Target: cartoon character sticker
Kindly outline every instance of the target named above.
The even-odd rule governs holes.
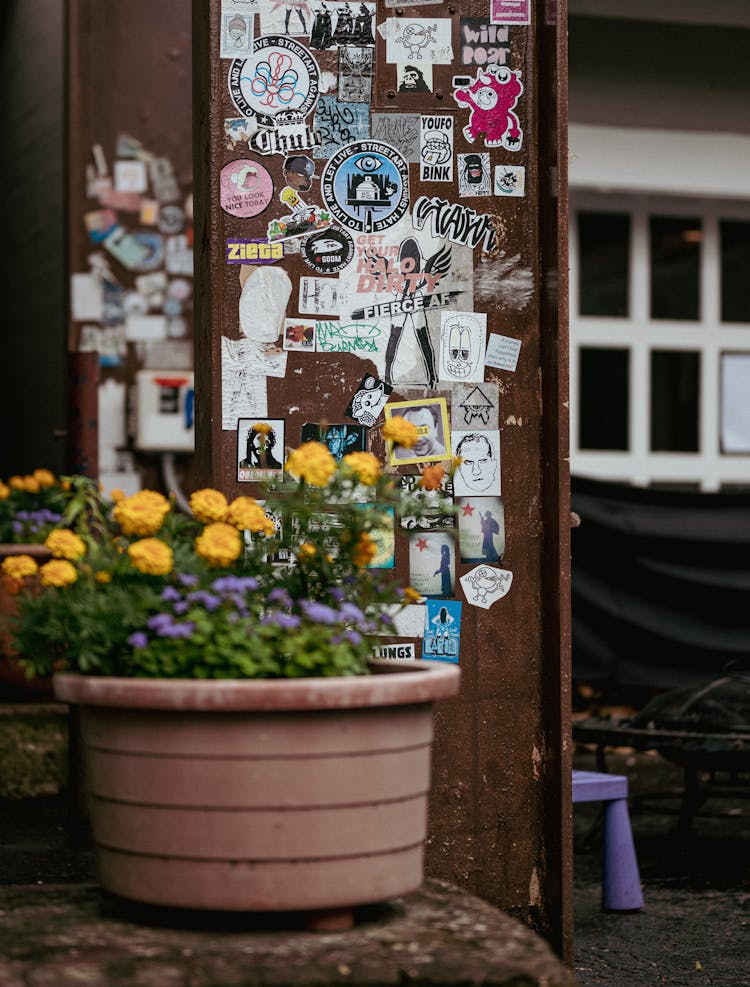
[[[380,416],[393,389],[392,387],[373,375],[367,375],[362,380],[349,405],[345,411],[346,415],[354,419],[367,428],[373,427]]]
[[[523,134],[518,117],[513,111],[523,90],[520,71],[511,70],[503,66],[489,65],[485,68],[478,70],[475,81],[470,85],[455,89],[453,95],[456,102],[469,108],[470,114],[469,122],[462,130],[468,141],[472,143],[483,135],[485,147],[503,147],[511,152],[521,150]]]
[[[459,663],[461,617],[462,602],[454,600],[428,600],[425,606],[425,621],[422,652],[423,660],[436,660]]]
[[[303,442],[314,441],[324,443],[338,463],[346,454],[358,451],[366,451],[366,430],[364,426],[344,423],[340,424],[323,424],[306,422],[302,425],[301,438]]]
[[[487,317],[485,313],[441,311],[440,379],[459,382],[466,381],[482,382],[484,375],[483,361],[485,349],[486,325]]]
[[[220,174],[220,201],[222,209],[229,214],[241,218],[248,218],[256,216],[263,212],[272,199],[274,187],[271,176],[264,166],[254,160],[237,159],[224,166]]]
[[[468,603],[488,610],[495,602],[506,595],[510,589],[513,577],[512,572],[488,565],[479,565],[459,579]]]
[[[395,224],[407,212],[409,201],[408,163],[395,148],[385,143],[370,140],[352,142],[341,148],[326,164],[321,180],[322,198],[335,220],[345,227],[361,232],[379,232]]]

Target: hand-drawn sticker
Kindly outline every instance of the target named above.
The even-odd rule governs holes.
[[[269,223],[267,229],[267,238],[269,243],[273,243],[303,236],[318,231],[325,230],[329,227],[331,220],[329,213],[321,207],[316,205],[311,206],[304,202],[293,188],[286,186],[280,194],[279,199],[290,208],[290,213],[282,217],[272,219]]]
[[[499,430],[453,431],[453,438],[456,457],[461,460],[454,475],[454,490],[457,497],[463,496],[482,495],[488,496],[501,495],[500,451]]]
[[[284,325],[283,342],[283,349],[289,351],[314,352],[316,347],[316,320],[302,319],[291,319],[287,318]]]
[[[452,478],[446,473],[443,477],[439,487],[435,489],[426,489],[421,485],[422,473],[402,474],[398,478],[402,492],[419,505],[421,513],[419,517],[403,512],[400,517],[400,527],[409,530],[436,530],[456,527],[456,518],[453,508],[453,487]]]
[[[503,147],[510,151],[519,151],[522,145],[523,134],[518,117],[513,111],[524,89],[521,80],[521,72],[490,64],[486,69],[477,71],[476,78],[472,85],[455,89],[453,95],[456,102],[469,108],[470,113],[469,122],[462,130],[470,144],[483,135],[485,147]]]
[[[426,63],[419,66],[408,63],[397,63],[397,88],[399,93],[433,93],[433,72],[431,63]]]
[[[530,24],[531,0],[490,0],[490,21],[494,24],[519,24],[526,25]]]
[[[369,47],[350,47],[340,47],[339,57],[338,98],[340,102],[361,103],[370,104],[372,95],[373,65],[373,49]]]
[[[250,14],[223,10],[221,17],[220,52],[220,58],[233,58],[246,57],[252,53],[254,14]]]
[[[285,254],[285,244],[282,242],[270,244],[263,238],[245,238],[227,237],[226,242],[226,264],[271,264],[283,258]]]
[[[254,42],[252,55],[245,59],[235,59],[231,62],[228,75],[229,94],[239,113],[248,117],[255,116],[261,124],[272,126],[276,115],[282,111],[293,110],[305,117],[314,107],[319,92],[319,71],[317,63],[306,47],[294,39],[280,35],[258,37]]]
[[[467,17],[460,20],[461,65],[469,65],[482,66],[489,64],[507,65],[510,55],[509,27],[490,24],[485,18]]]
[[[301,442],[315,441],[325,444],[337,462],[341,461],[346,454],[358,451],[365,451],[367,430],[364,426],[346,423],[336,424],[323,424],[306,422],[302,425],[301,434]]]
[[[446,114],[439,115],[422,115],[420,131],[420,181],[453,181],[453,117]]]
[[[411,587],[424,596],[430,598],[449,598],[454,596],[455,584],[456,549],[455,540],[453,534],[437,531],[430,531],[409,535],[409,580]]]
[[[451,600],[433,600],[427,599],[425,607],[425,623],[422,647],[422,660],[435,660],[459,663],[461,618],[462,605],[461,601]]]
[[[426,398],[419,400],[391,402],[385,408],[386,420],[401,417],[415,426],[419,434],[416,443],[411,449],[388,441],[390,465],[434,462],[451,459],[450,442],[450,435],[448,423],[446,398]]]
[[[393,389],[383,381],[372,375],[365,375],[345,411],[345,415],[352,418],[365,427],[370,428],[374,426],[379,418]]]
[[[309,39],[312,18],[312,12],[307,0],[277,0],[273,3],[259,1],[260,26],[263,34],[282,34],[286,36],[302,36]]]
[[[525,197],[525,166],[496,165],[495,167],[494,182],[494,194],[498,196],[517,197]]]
[[[303,276],[299,280],[298,311],[303,314],[322,316],[336,315],[339,309],[338,290],[338,284],[337,279],[331,278],[311,277]]]
[[[317,352],[339,352],[354,353],[358,355],[371,354],[373,359],[378,352],[383,330],[378,324],[359,322],[347,323],[337,320],[317,321]]]
[[[239,418],[237,425],[237,481],[242,482],[262,480],[283,479],[283,471],[285,419],[265,419],[261,421],[255,419]]]
[[[484,361],[486,366],[515,372],[522,343],[520,339],[513,338],[493,333],[489,337]]]
[[[373,46],[375,42],[372,29],[375,18],[376,4],[360,2],[356,14],[352,12],[350,2],[322,1],[316,10],[310,36],[310,47],[321,51],[346,46]]]
[[[456,384],[452,386],[451,409],[451,421],[452,431],[468,430],[478,431],[498,428],[499,410],[499,387],[497,383],[483,382],[479,384]]]
[[[410,18],[400,17],[387,19],[384,25],[379,25],[378,31],[386,40],[386,62],[391,63],[420,62],[435,64],[450,64],[454,58],[451,44],[452,22],[450,18]]]
[[[483,313],[441,311],[441,338],[439,368],[439,376],[441,380],[461,382],[466,381],[483,381],[487,315]]]
[[[338,273],[352,261],[354,254],[354,240],[347,230],[335,227],[330,227],[320,233],[307,237],[304,241],[301,248],[301,256],[306,265],[318,274],[331,274]]]
[[[371,134],[373,139],[394,146],[408,163],[419,163],[420,113],[402,113],[384,112],[382,113],[373,113],[371,117]]]
[[[229,214],[241,218],[248,218],[256,216],[263,212],[269,204],[273,196],[274,186],[271,176],[264,166],[257,161],[242,159],[237,159],[224,166],[220,175],[220,203],[223,210]]]
[[[412,220],[414,227],[418,230],[422,230],[429,219],[433,236],[446,238],[453,242],[474,248],[481,244],[483,252],[492,252],[497,246],[497,239],[491,216],[487,214],[480,214],[467,206],[434,196],[420,196],[413,205]]]
[[[466,197],[489,196],[492,192],[492,186],[490,160],[489,152],[457,154],[457,170],[459,197]]]
[[[475,568],[459,579],[467,601],[470,605],[488,609],[498,600],[507,594],[511,586],[513,575],[510,571],[484,564]]]
[[[408,164],[400,153],[393,146],[377,141],[359,141],[344,145],[326,164],[321,181],[322,196],[333,217],[343,226],[359,232],[379,232],[393,225],[406,213],[409,203],[409,187]]]
[[[320,140],[320,145],[315,147],[314,157],[327,159],[333,156],[342,145],[370,138],[370,104],[359,103],[355,104],[342,103],[333,95],[320,96],[315,112],[313,127]]]
[[[457,516],[458,522],[460,562],[465,563],[477,563],[482,562],[497,563],[502,561],[505,550],[504,505],[501,497],[461,497],[456,499]]]
[[[309,156],[296,154],[285,157],[282,167],[283,175],[287,185],[297,192],[306,192],[311,190],[313,179],[315,175],[315,162]]]

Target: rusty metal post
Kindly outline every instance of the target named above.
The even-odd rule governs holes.
[[[219,0],[196,0],[193,5],[196,226],[196,442],[200,482],[219,486],[229,497],[252,490],[244,443],[254,418],[276,420],[286,446],[298,446],[310,423],[365,425],[367,448],[386,461],[381,412],[368,421],[353,396],[380,390],[388,405],[408,400],[444,407],[452,424],[443,437],[450,443],[474,431],[498,434],[502,491],[489,480],[492,510],[504,509],[504,550],[461,550],[449,598],[461,603],[462,695],[438,709],[427,870],[482,896],[542,932],[569,962],[571,955],[571,897],[569,687],[569,520],[567,434],[565,4],[471,0],[420,5],[384,0],[354,5],[352,22],[340,2],[305,24],[297,2],[240,15]],[[408,530],[396,537],[394,579],[414,582]],[[476,581],[477,562],[489,567],[490,598]],[[472,506],[464,489],[459,514]],[[497,454],[494,437],[479,444]],[[479,373],[474,349],[480,332]],[[450,315],[465,312],[464,326]]]

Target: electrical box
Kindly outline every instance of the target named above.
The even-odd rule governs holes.
[[[136,374],[136,428],[135,443],[137,448],[143,451],[166,452],[192,452],[194,448],[194,379],[192,371],[142,370]]]

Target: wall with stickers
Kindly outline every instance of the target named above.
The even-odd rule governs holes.
[[[194,4],[194,101],[196,122],[196,358],[198,474],[230,495],[253,492],[254,480],[282,476],[283,449],[309,439],[325,442],[336,457],[358,448],[373,451],[409,488],[433,465],[461,459],[455,474],[431,494],[433,511],[425,521],[397,517],[375,562],[420,591],[425,602],[406,608],[396,636],[383,642],[384,655],[459,662],[464,670],[462,698],[440,709],[429,868],[534,923],[560,946],[570,925],[566,896],[568,765],[562,744],[567,666],[567,479],[562,461],[566,446],[565,333],[558,323],[557,280],[558,218],[564,228],[565,174],[555,155],[562,136],[556,115],[564,84],[555,73],[561,52],[555,4],[541,0],[473,0],[445,3],[428,0],[212,0]],[[385,443],[382,425],[400,415],[417,425],[421,439],[410,451]],[[261,422],[271,426],[269,448],[258,441]]]

